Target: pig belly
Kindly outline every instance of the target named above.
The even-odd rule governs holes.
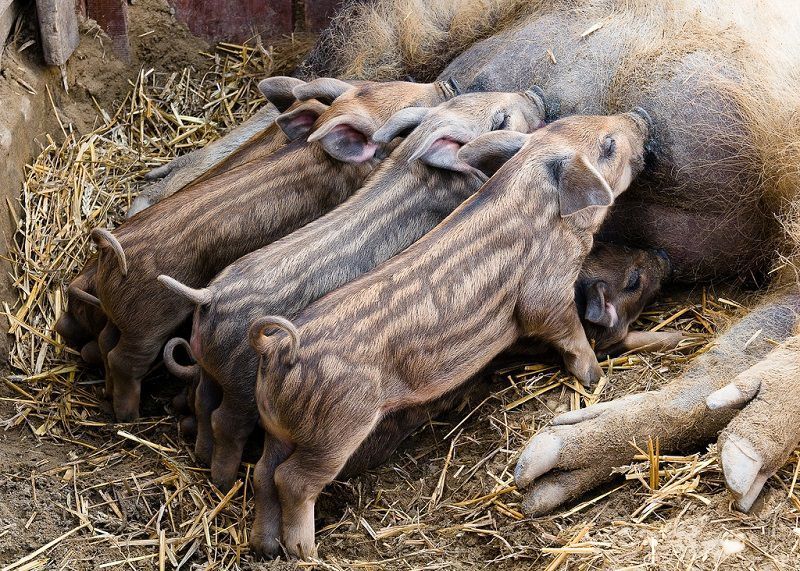
[[[643,248],[662,248],[667,251],[673,266],[673,278],[680,282],[690,282],[737,278],[757,283],[762,280],[774,253],[767,229],[769,225],[765,215],[752,209],[730,209],[727,213],[714,208],[685,210],[679,207],[660,204],[645,204],[623,201],[615,205],[609,218],[601,230],[598,239]]]

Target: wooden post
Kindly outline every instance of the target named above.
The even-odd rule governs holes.
[[[112,48],[117,57],[129,63],[131,59],[131,49],[128,34],[127,0],[87,0],[86,4],[88,17],[94,19],[98,24],[109,36],[112,42]]]
[[[318,32],[326,28],[331,18],[344,1],[342,0],[306,0],[305,5],[305,30],[312,32]]]
[[[14,22],[19,10],[18,2],[14,0],[0,0],[0,68],[1,70],[2,57],[8,35]]]
[[[75,0],[38,0],[36,2],[45,62],[50,65],[64,65],[79,43],[78,23],[75,6]]]

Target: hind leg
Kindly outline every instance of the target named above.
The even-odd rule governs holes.
[[[211,471],[212,480],[219,489],[225,491],[231,487],[236,478],[247,439],[256,427],[258,422],[258,410],[255,404],[255,397],[252,391],[240,391],[251,393],[234,395],[229,387],[223,394],[221,405],[212,414],[212,425],[214,446],[212,454]]]
[[[196,418],[196,427],[197,433],[195,445],[195,455],[199,461],[207,465],[211,463],[214,446],[214,440],[211,417],[213,412],[219,405],[221,398],[221,390],[215,379],[206,372],[201,370],[197,385],[194,392],[194,406]]]
[[[257,463],[254,472],[255,510],[254,522],[250,538],[250,543],[256,553],[262,556],[274,556],[280,554],[281,511],[277,490],[274,481],[275,468],[284,461],[292,451],[292,445],[275,438],[265,431],[262,456]]]
[[[107,375],[113,379],[113,408],[117,422],[129,422],[135,420],[139,417],[139,410],[141,387],[142,380],[152,365],[159,357],[163,343],[161,339],[155,340],[130,339],[123,334],[114,348],[107,355]]]
[[[275,472],[274,479],[281,505],[282,535],[283,543],[289,554],[302,558],[316,557],[314,511],[316,500],[325,486],[332,482],[344,467],[348,459],[358,448],[371,432],[378,419],[377,413],[372,422],[357,426],[352,424],[347,427],[331,427],[339,432],[324,436],[311,445],[297,445],[296,449],[287,460],[278,466]]]

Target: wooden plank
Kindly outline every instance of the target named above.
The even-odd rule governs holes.
[[[121,59],[127,62],[131,62],[131,49],[128,34],[127,0],[86,0],[88,18],[94,19],[103,30],[107,33],[111,40],[114,53]]]
[[[6,41],[19,10],[19,2],[12,0],[0,0],[0,67],[2,64],[2,57]]]
[[[293,0],[169,0],[170,5],[175,9],[175,15],[178,20],[186,24],[193,34],[212,42],[222,40],[242,42],[247,40],[257,33],[268,39],[291,33],[293,29]]]
[[[36,2],[45,62],[50,65],[64,65],[79,43],[78,23],[75,7],[75,0],[37,0]]]

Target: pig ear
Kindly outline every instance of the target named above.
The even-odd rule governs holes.
[[[353,88],[352,84],[333,78],[320,78],[296,87],[293,91],[294,96],[299,100],[304,101],[310,99],[318,99],[325,103],[330,104],[337,98],[345,92]]]
[[[461,148],[457,155],[458,159],[483,173],[488,177],[492,176],[506,162],[517,153],[528,140],[528,135],[517,132],[501,130],[483,134]]]
[[[395,138],[401,136],[405,136],[420,124],[425,117],[430,113],[431,109],[423,107],[408,107],[397,112],[388,119],[386,123],[373,134],[372,140],[379,143],[389,143]]]
[[[582,153],[576,153],[570,157],[553,163],[554,175],[558,183],[559,204],[561,217],[567,217],[572,216],[587,209],[612,206],[613,200],[613,194],[610,187],[603,177]]]
[[[474,137],[464,127],[457,124],[451,124],[436,129],[425,138],[408,160],[409,163],[417,160],[434,167],[461,172],[470,172],[476,174],[479,178],[486,179],[485,174],[458,158],[458,153],[465,143],[469,142]]]
[[[297,100],[292,91],[295,87],[306,83],[299,79],[283,76],[275,76],[263,80],[259,82],[258,87],[267,100],[271,102],[279,111],[284,112]]]
[[[280,115],[275,119],[276,123],[286,135],[291,142],[306,136],[311,130],[315,122],[324,111],[328,109],[328,106],[315,100],[311,100],[298,105],[293,109]]]
[[[361,163],[373,158],[379,146],[370,140],[374,130],[372,123],[365,117],[352,113],[348,113],[333,118],[318,127],[308,138],[309,142],[319,141],[326,153],[335,159],[345,162],[354,163]]]
[[[607,303],[605,295],[606,293],[606,286],[605,282],[599,281],[588,286],[585,292],[586,306],[584,317],[586,321],[608,328],[614,327],[618,320],[618,315],[616,309],[613,304]]]

